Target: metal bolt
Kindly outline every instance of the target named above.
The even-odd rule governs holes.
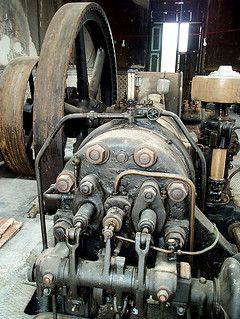
[[[133,308],[132,311],[133,316],[134,315],[138,315],[139,312],[137,308]]]
[[[143,195],[146,202],[153,202],[156,197],[157,193],[155,188],[153,187],[149,187],[151,186],[147,187],[146,187],[143,192]]]
[[[176,244],[176,240],[174,238],[170,238],[167,240],[167,244],[170,245],[174,246]]]
[[[49,273],[47,275],[46,273],[43,277],[43,284],[48,285],[52,284],[54,278],[53,274]]]
[[[45,296],[49,296],[51,292],[51,289],[47,288],[44,288],[43,291],[43,295]]]
[[[109,153],[100,145],[96,144],[88,148],[86,152],[86,157],[89,162],[93,164],[103,164],[108,159]]]
[[[124,208],[125,211],[128,212],[130,211],[130,206],[129,205],[125,205]]]
[[[180,202],[184,200],[187,196],[188,194],[188,190],[185,184],[181,182],[173,182],[169,184],[167,188],[169,198],[173,201],[176,202]]]
[[[53,231],[54,237],[61,241],[65,239],[66,233],[66,229],[69,228],[70,224],[68,221],[64,220],[58,220],[55,225],[54,224]]]
[[[134,160],[136,163],[138,165],[142,167],[149,167],[153,165],[156,161],[156,159],[155,152],[147,147],[142,147],[142,148],[135,150],[134,155]]]
[[[92,194],[94,189],[94,185],[89,181],[86,181],[80,184],[80,192],[84,195],[90,195]]]
[[[181,307],[177,307],[177,312],[179,316],[180,316],[184,315],[185,311],[185,309],[184,308],[180,306]]]
[[[74,177],[74,173],[70,171],[64,170],[58,176],[56,180],[56,186],[57,190],[61,193],[68,193],[71,189],[74,184],[75,179]]]
[[[201,284],[206,284],[207,280],[205,279],[207,278],[201,277],[200,276],[199,281]]]
[[[168,294],[167,290],[163,289],[160,289],[157,294],[157,296],[160,302],[165,302],[167,301],[169,297],[169,292]]]
[[[128,157],[127,153],[123,152],[125,151],[120,151],[116,156],[116,158],[118,162],[123,163],[128,161]]]

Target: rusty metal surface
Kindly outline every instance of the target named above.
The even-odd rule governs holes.
[[[2,74],[0,80],[0,146],[1,152],[6,163],[13,171],[29,175],[34,175],[34,170],[30,158],[26,151],[24,135],[23,118],[23,109],[26,91],[29,77],[38,60],[36,57],[20,57],[10,62]]]
[[[93,41],[98,41],[99,37],[105,37],[105,49],[107,57],[104,69],[105,74],[104,81],[111,81],[112,90],[110,99],[112,103],[116,96],[116,78],[115,55],[112,37],[108,22],[104,13],[100,7],[94,3],[71,3],[63,6],[57,11],[50,24],[43,43],[40,57],[36,82],[36,88],[34,112],[34,134],[35,150],[37,154],[49,134],[64,115],[64,98],[68,65],[70,60],[75,39],[80,29],[83,25],[92,28],[97,32]],[[61,131],[55,138],[41,164],[41,168],[43,175],[43,188],[46,189],[50,183],[54,182],[56,177],[61,170],[63,166],[64,145],[63,140],[63,134]]]

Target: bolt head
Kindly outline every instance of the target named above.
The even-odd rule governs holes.
[[[65,170],[58,175],[58,176],[56,180],[56,186],[57,190],[61,193],[68,193],[71,189],[74,184],[75,179],[74,176],[73,172]]]
[[[126,152],[122,151],[121,151],[117,153],[116,158],[119,163],[123,163],[128,161],[128,154]]]
[[[52,284],[54,277],[51,273],[47,274],[44,275],[42,281],[43,279],[43,284],[48,285]]]
[[[201,284],[206,284],[207,280],[205,279],[207,278],[201,277],[200,276],[199,281]]]
[[[43,295],[45,296],[49,296],[51,293],[51,289],[47,288],[44,288],[43,291]]]
[[[173,238],[169,238],[167,241],[168,246],[169,245],[173,245],[173,247],[176,243],[176,240]]]
[[[155,152],[149,148],[147,147],[141,147],[140,149],[136,149],[134,153],[134,160],[137,165],[141,167],[146,167],[144,168],[151,167],[154,163],[155,165],[156,159]]]
[[[155,200],[157,193],[156,189],[154,187],[148,186],[150,187],[146,187],[143,192],[144,200],[147,202],[153,202]]]
[[[86,181],[80,184],[80,191],[83,195],[87,196],[85,195],[90,195],[92,194],[94,189],[94,185],[89,181]]]
[[[139,312],[137,308],[133,308],[132,311],[133,316],[134,315],[138,315]]]
[[[160,289],[157,294],[157,296],[160,302],[165,302],[167,301],[169,297],[169,292],[168,294],[167,290],[163,289]]]
[[[184,308],[180,306],[180,307],[177,308],[177,311],[178,315],[182,316],[183,314],[184,316],[185,310]]]
[[[102,164],[106,162],[109,156],[109,152],[104,148],[101,145],[97,144],[88,148],[86,152],[86,157],[89,162],[93,164]]]
[[[167,188],[168,195],[171,200],[175,202],[180,202],[184,200],[187,197],[188,193],[188,189],[186,185],[182,182],[173,182],[169,184]]]
[[[52,229],[54,230],[53,231],[54,237],[61,241],[64,240],[65,236],[65,229],[62,227],[56,227]]]

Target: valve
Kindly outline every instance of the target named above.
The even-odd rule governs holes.
[[[138,228],[140,232],[143,232],[146,228],[149,233],[153,233],[155,229],[156,225],[157,217],[156,218],[156,213],[151,209],[145,209],[141,214],[140,219],[138,224]]]
[[[84,203],[79,209],[76,214],[73,218],[73,225],[82,229],[82,230],[86,228],[87,227],[90,220],[95,211],[95,207],[93,204],[89,203]]]
[[[122,222],[125,215],[125,212],[121,209],[117,207],[111,207],[108,211],[106,215],[103,220],[103,226],[104,228],[103,233],[105,241],[107,241],[107,239],[112,237],[114,233],[120,230],[122,226]]]

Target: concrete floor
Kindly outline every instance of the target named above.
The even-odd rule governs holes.
[[[27,276],[28,270],[34,259],[41,251],[41,235],[39,217],[33,218],[28,218],[27,213],[32,207],[33,201],[37,195],[36,180],[19,177],[10,172],[5,166],[1,166],[0,171],[0,217],[13,217],[18,221],[22,221],[23,225],[20,231],[0,249],[0,319],[6,319],[31,318],[34,317],[24,314],[24,310],[32,296],[35,290],[35,286],[27,281]]]

